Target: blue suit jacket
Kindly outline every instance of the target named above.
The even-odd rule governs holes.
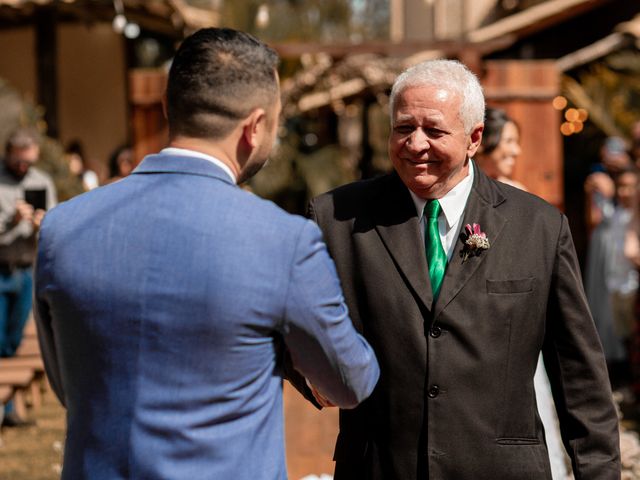
[[[378,379],[378,366],[370,346],[353,330],[334,269],[317,227],[310,221],[285,213],[276,206],[238,188],[217,165],[199,158],[162,155],[148,156],[130,177],[60,205],[47,215],[41,230],[35,286],[38,329],[47,372],[55,392],[67,408],[68,429],[63,470],[63,479],[286,479],[282,418],[282,361],[285,344],[297,369],[342,407],[352,407],[369,395]]]

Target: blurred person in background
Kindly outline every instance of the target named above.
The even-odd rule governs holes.
[[[519,126],[502,109],[487,107],[485,115],[485,127],[481,144],[475,158],[480,168],[490,177],[525,191],[528,189],[522,184],[512,179],[513,172],[517,158],[521,153]]]
[[[624,240],[632,215],[637,178],[623,140],[617,137],[608,137],[601,148],[601,164],[595,166],[594,170],[585,181],[586,208],[587,219],[592,228],[589,240],[584,273],[585,283],[585,290],[607,361],[613,388],[617,388],[623,380],[627,362],[627,352],[624,339],[620,334],[620,327],[628,320],[622,320],[621,299],[631,294],[637,287],[637,278],[624,256]],[[616,296],[619,292],[623,296]]]
[[[36,240],[38,231],[46,210],[55,206],[57,200],[55,187],[49,175],[35,167],[40,155],[39,135],[31,129],[18,129],[11,134],[6,142],[4,159],[0,175],[0,357],[9,357],[14,356],[22,340],[23,330],[29,316],[32,304],[32,270],[36,252]],[[9,403],[5,408],[5,413],[2,425],[9,427],[27,425],[26,420],[19,418]]]
[[[631,166],[632,162],[627,150],[625,141],[619,137],[612,136],[605,139],[600,150],[600,162],[593,165],[584,183],[586,224],[590,234],[594,230],[604,217],[610,214],[613,207],[615,192],[615,179],[618,174]]]
[[[106,183],[112,183],[128,176],[133,170],[135,166],[132,148],[128,145],[121,145],[112,152],[109,158],[109,177]]]
[[[88,191],[99,186],[99,182],[98,175],[92,170],[88,166],[83,146],[79,140],[72,140],[66,147],[65,154],[71,173],[76,176],[82,181],[83,189]]]
[[[521,153],[519,128],[515,121],[502,109],[488,107],[485,113],[484,127],[481,144],[474,158],[482,170],[490,177],[519,189],[527,191],[524,185],[512,179],[513,172],[517,158]],[[559,427],[559,423],[548,377],[545,369],[542,355],[540,353],[534,379],[534,385],[538,410],[545,429],[545,440],[547,444],[553,479],[558,480],[566,480],[568,473],[567,463],[568,457],[562,443]]]

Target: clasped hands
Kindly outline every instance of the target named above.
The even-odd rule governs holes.
[[[336,405],[334,404],[327,398],[318,391],[317,388],[306,379],[306,383],[310,390],[313,396],[320,406],[325,407],[336,407]]]

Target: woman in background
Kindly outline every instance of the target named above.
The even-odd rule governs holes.
[[[114,150],[110,156],[109,161],[109,169],[110,177],[107,181],[107,183],[112,183],[128,176],[132,172],[135,167],[132,148],[128,145],[121,145]]]
[[[516,159],[521,153],[519,129],[516,123],[503,110],[492,108],[486,108],[483,136],[481,145],[474,159],[478,165],[488,176],[506,184],[526,191],[524,185],[512,179]],[[557,416],[549,382],[541,355],[540,355],[534,379],[534,386],[539,413],[544,427],[553,480],[564,480],[568,477],[567,456],[561,441]]]
[[[482,170],[490,177],[523,190],[527,190],[522,184],[512,179],[516,159],[521,153],[519,129],[517,125],[503,110],[490,107],[486,109],[482,142],[475,159]]]

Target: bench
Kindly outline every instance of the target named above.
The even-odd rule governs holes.
[[[19,417],[26,418],[26,412],[27,400],[26,397],[28,391],[33,395],[33,389],[35,373],[31,368],[12,368],[6,369],[0,366],[0,388],[5,387],[13,389],[13,399],[15,411]],[[36,387],[38,400],[40,398],[39,393],[40,389],[37,385]]]

